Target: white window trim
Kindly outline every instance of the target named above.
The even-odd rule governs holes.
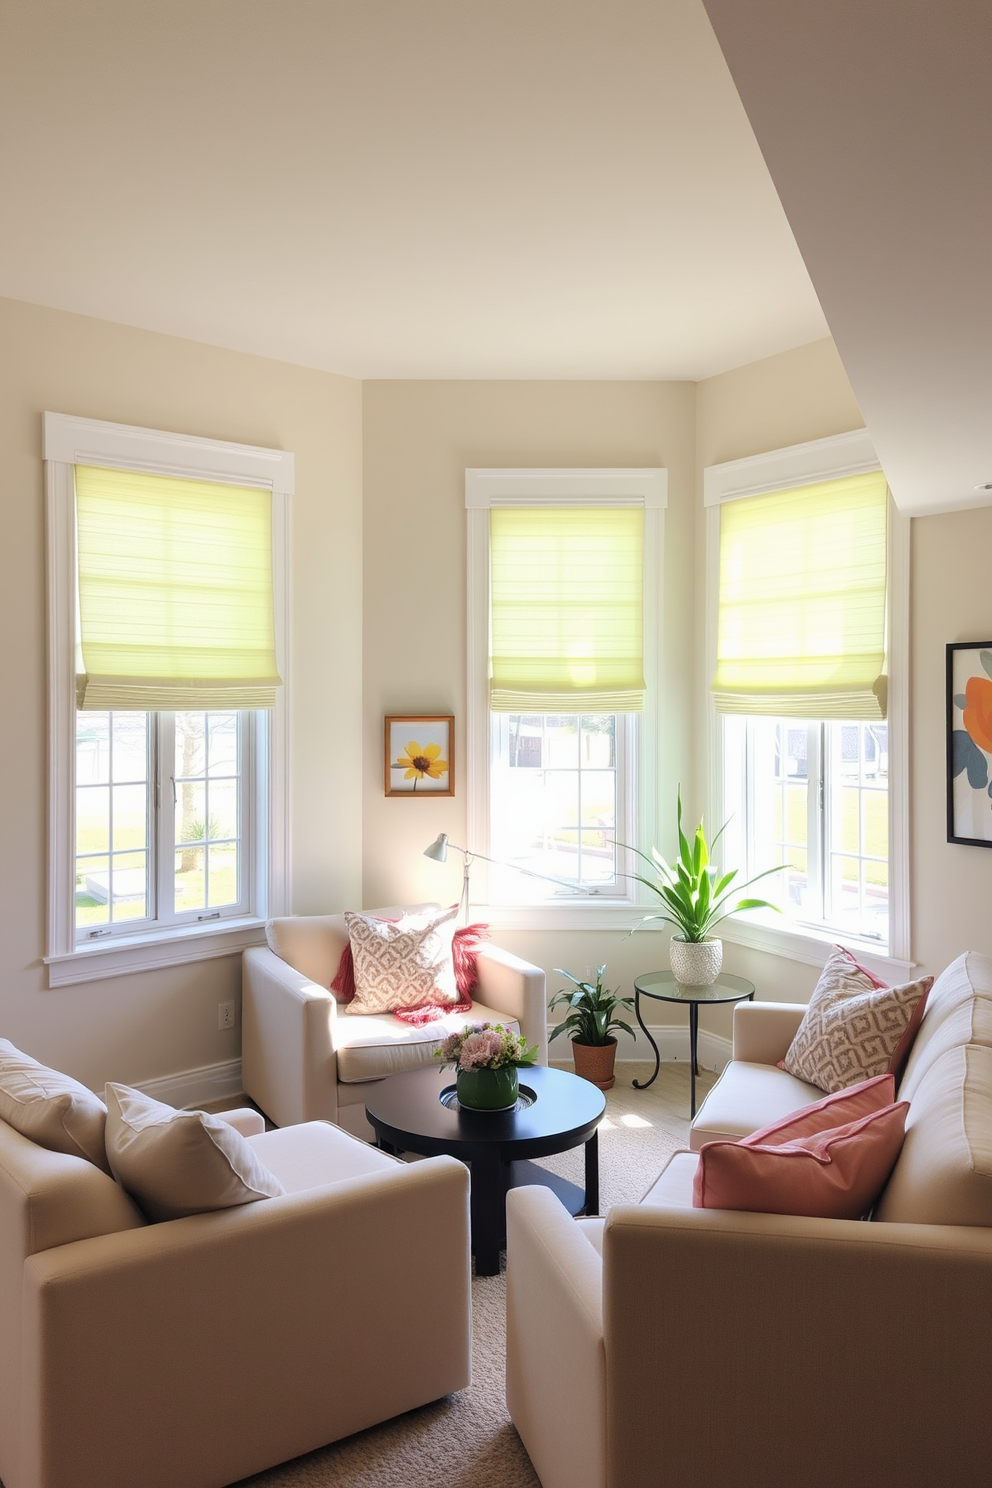
[[[43,454],[46,464],[49,704],[49,858],[48,985],[56,987],[235,953],[264,939],[265,917],[286,912],[290,902],[289,705],[291,639],[289,629],[290,498],[294,488],[294,458],[291,453],[45,412]],[[283,681],[267,726],[269,767],[264,771],[267,810],[255,813],[254,864],[255,912],[219,924],[163,926],[90,944],[76,944],[74,901],[75,861],[75,535],[73,466],[81,462],[190,478],[258,486],[272,491],[273,589],[278,668]]]
[[[465,503],[467,510],[467,760],[468,764],[467,845],[482,855],[489,853],[490,730],[488,676],[489,634],[489,508],[498,505],[635,505],[644,507],[644,662],[647,693],[636,754],[636,843],[659,841],[658,761],[660,757],[660,723],[664,512],[668,499],[668,471],[661,467],[571,469],[539,468],[467,469],[465,473]],[[477,859],[472,868],[473,907],[496,929],[531,929],[632,928],[638,921],[638,905],[647,902],[641,891],[618,898],[576,896],[576,901],[521,904],[488,903],[486,865]]]
[[[888,594],[887,633],[889,757],[889,954],[880,954],[876,942],[831,932],[763,922],[753,916],[729,917],[721,925],[721,934],[727,941],[817,966],[824,965],[832,945],[842,938],[872,970],[882,975],[907,976],[913,968],[910,940],[908,709],[909,649],[910,521],[899,513],[890,495],[888,499],[887,578]],[[868,430],[858,430],[704,468],[703,492],[706,511],[706,628],[705,641],[711,820],[724,822],[722,728],[709,686],[716,669],[719,586],[720,504],[736,499],[881,470]]]

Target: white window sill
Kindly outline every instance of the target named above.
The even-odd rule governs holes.
[[[783,918],[773,923],[752,916],[729,917],[718,926],[717,932],[725,941],[822,968],[833,946],[841,944],[851,951],[868,970],[895,984],[910,979],[916,968],[912,961],[897,958],[880,949],[878,942],[845,934],[840,931],[822,930],[809,926],[798,927]]]
[[[470,921],[484,921],[494,929],[513,930],[549,930],[620,929],[628,932],[637,928],[645,915],[651,912],[650,906],[642,906],[627,900],[589,898],[581,900],[558,900],[527,904],[474,904],[470,906]],[[662,928],[658,925],[645,928]]]
[[[57,987],[239,953],[248,946],[265,943],[265,920],[251,916],[208,925],[189,925],[126,937],[109,938],[79,946],[72,951],[43,958],[49,970],[49,987]]]

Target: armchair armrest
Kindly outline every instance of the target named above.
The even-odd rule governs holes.
[[[245,1091],[278,1127],[321,1118],[337,1122],[336,1057],[332,1043],[331,1021],[336,1004],[328,989],[315,984],[266,947],[252,947],[243,952],[242,1014],[242,1078]]]
[[[147,1488],[200,1488],[236,1480],[463,1387],[470,1379],[470,1282],[467,1169],[452,1158],[436,1158],[261,1202],[62,1246],[30,1258],[24,1271],[23,1480],[41,1488],[104,1488],[111,1483],[141,1482]]]
[[[546,978],[544,971],[496,945],[486,944],[479,951],[477,961],[480,1001],[516,1020],[528,1042],[538,1046],[538,1063],[546,1065],[548,1061]]]
[[[735,1005],[733,1019],[733,1059],[745,1062],[774,1065],[785,1056],[806,1011],[806,1005],[796,1003],[742,1002]]]
[[[606,1460],[606,1373],[602,1313],[602,1259],[551,1191],[535,1186],[511,1190],[507,1196],[507,1335],[506,1376],[507,1407],[544,1488],[604,1488]]]
[[[743,1483],[795,1481],[797,1462],[807,1488],[829,1488],[844,1479],[919,1487],[937,1481],[978,1484],[988,1472],[984,1404],[992,1361],[992,1230],[834,1221],[697,1209],[661,1211],[622,1207],[610,1212],[604,1242],[604,1319],[609,1364],[610,1484],[619,1488],[645,1483],[659,1460],[679,1488],[728,1488]],[[678,1410],[658,1412],[658,1379],[674,1348],[680,1378],[697,1386],[680,1392]]]

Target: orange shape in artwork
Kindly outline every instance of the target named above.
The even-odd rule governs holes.
[[[978,676],[972,676],[967,681],[965,694],[966,704],[963,715],[965,729],[974,742],[985,751],[992,752],[992,681]]]

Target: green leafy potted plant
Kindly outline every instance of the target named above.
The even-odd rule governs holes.
[[[634,848],[627,848],[649,863],[656,875],[653,880],[637,874],[630,875],[657,896],[665,907],[659,912],[645,916],[641,924],[660,919],[675,927],[669,948],[671,969],[680,985],[710,986],[721,972],[723,952],[722,940],[710,934],[717,924],[732,913],[764,908],[778,910],[778,906],[760,898],[747,897],[731,901],[738,892],[766,876],[782,871],[782,865],[765,870],[733,888],[738,869],[723,873],[711,863],[711,853],[726,827],[725,822],[708,847],[702,821],[698,824],[692,846],[683,831],[681,793],[679,788],[677,813],[679,856],[673,867],[653,848],[649,856]]]
[[[573,984],[573,988],[562,989],[553,996],[549,1005],[551,1011],[563,1004],[571,1008],[571,1012],[553,1028],[549,1041],[562,1034],[570,1035],[575,1073],[606,1091],[613,1087],[617,1039],[610,1031],[615,1028],[623,1029],[634,1037],[634,1030],[625,1022],[615,1016],[617,1008],[633,1008],[633,998],[620,996],[602,985],[606,968],[604,964],[598,968],[596,984],[579,980],[561,968],[555,969]]]

